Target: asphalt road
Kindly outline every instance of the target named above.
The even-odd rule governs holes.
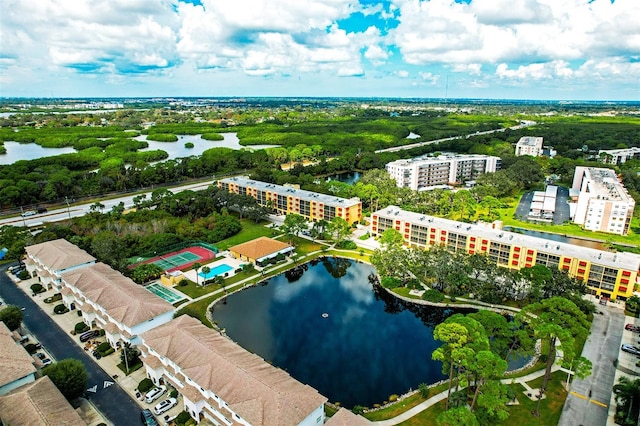
[[[565,403],[558,425],[563,426],[603,426],[607,424],[609,405],[616,372],[616,364],[619,353],[624,324],[624,315],[619,308],[597,305],[597,311],[602,312],[602,315],[596,313],[591,329],[591,333],[587,340],[583,349],[582,355],[593,363],[591,375],[584,379],[576,379],[572,382],[570,392]]]
[[[30,332],[56,360],[71,358],[80,360],[84,365],[88,373],[88,388],[95,387],[95,392],[89,391],[85,392],[86,396],[107,419],[115,425],[131,425],[140,423],[140,407],[118,384],[95,363],[91,357],[72,341],[70,336],[58,327],[46,313],[42,311],[36,303],[12,282],[6,274],[7,266],[2,266],[0,270],[0,297],[8,304],[25,307],[23,323]]]

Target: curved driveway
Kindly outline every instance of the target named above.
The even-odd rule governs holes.
[[[140,406],[106,373],[96,364],[90,356],[86,353],[44,312],[39,307],[34,301],[13,283],[6,274],[7,266],[0,267],[0,297],[8,304],[25,307],[23,324],[30,332],[56,360],[71,358],[80,360],[84,365],[88,374],[88,388],[95,386],[95,392],[87,391],[85,396],[112,424],[126,426],[140,423]]]

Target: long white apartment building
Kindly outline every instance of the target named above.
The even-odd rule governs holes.
[[[139,347],[148,377],[156,384],[169,383],[183,395],[184,409],[196,420],[208,419],[212,424],[229,426],[236,425],[287,425],[320,426],[325,422],[324,404],[328,399],[311,387],[294,379],[286,372],[271,365],[258,356],[247,351],[227,337],[206,327],[196,319],[184,315],[142,335],[143,342]]]
[[[640,159],[640,147],[633,147],[625,149],[601,150],[599,152],[599,156],[602,162],[608,164],[619,165],[624,163],[627,161],[635,159]]]
[[[578,166],[575,171],[571,192],[572,197],[578,199],[572,206],[572,215],[574,223],[582,225],[584,229],[624,235],[628,233],[635,206],[635,201],[630,195],[617,176],[614,170],[603,168],[597,168]]]
[[[395,180],[398,187],[403,187],[415,190],[426,190],[445,185],[455,185],[476,179],[480,174],[494,172],[500,168],[501,162],[500,157],[470,154],[466,155],[456,154],[443,154],[436,157],[421,157],[410,159],[402,159],[391,162],[386,165],[386,169],[390,177]]]

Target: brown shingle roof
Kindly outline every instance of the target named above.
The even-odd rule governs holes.
[[[63,281],[79,289],[84,296],[95,304],[103,307],[108,314],[118,322],[131,327],[154,318],[163,313],[173,310],[173,306],[163,299],[145,289],[109,266],[102,263],[98,263],[62,274]]]
[[[202,388],[210,390],[222,398],[233,411],[252,424],[271,426],[297,424],[328,400],[314,389],[297,381],[282,370],[272,366],[258,356],[247,351],[229,339],[203,325],[196,319],[184,315],[166,324],[142,334],[142,338],[147,345],[160,355],[171,360],[179,366],[184,374],[196,382]]]
[[[229,251],[238,253],[249,258],[258,259],[291,247],[289,244],[266,237],[261,237],[254,240],[228,248]]]
[[[36,381],[25,385],[0,398],[0,417],[3,423],[9,425],[50,426],[83,426],[87,424],[73,408],[56,387],[47,375]]]
[[[365,418],[359,415],[354,414],[353,412],[344,408],[341,408],[330,418],[325,422],[324,426],[364,426],[371,425],[371,422]]]
[[[96,259],[85,251],[64,239],[58,239],[26,247],[25,249],[28,255],[39,260],[45,265],[55,271],[60,271],[75,266],[95,261]]]
[[[36,372],[32,357],[26,351],[21,345],[15,342],[11,332],[2,321],[0,323],[0,387],[6,385]]]

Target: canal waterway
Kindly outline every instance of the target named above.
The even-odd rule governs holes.
[[[132,138],[137,140],[146,141],[149,146],[139,151],[162,150],[168,153],[168,159],[182,158],[192,156],[199,156],[206,150],[217,147],[228,148],[236,150],[245,149],[255,150],[273,147],[278,145],[257,145],[245,146],[241,145],[237,133],[233,132],[220,133],[224,139],[219,141],[211,141],[202,139],[200,135],[178,135],[178,141],[172,142],[147,141],[147,135],[142,135]],[[45,148],[34,143],[20,143],[13,141],[5,141],[4,146],[7,152],[4,154],[0,154],[0,165],[12,164],[21,160],[29,160],[77,152],[74,148],[70,147],[56,148]],[[188,141],[194,144],[194,148],[186,148],[185,145]]]

